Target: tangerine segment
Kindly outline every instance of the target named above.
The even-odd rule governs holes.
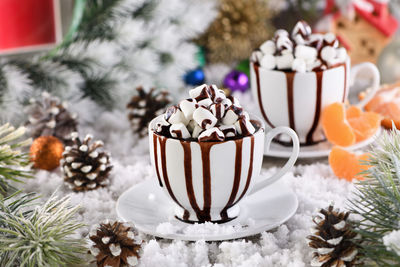
[[[350,126],[347,122],[346,118],[346,114],[344,104],[340,103],[334,103],[324,108],[323,113],[322,111],[321,121],[323,129],[328,140],[332,143],[336,145],[343,146],[349,146],[355,143],[356,138],[354,132]]]
[[[355,114],[351,114],[353,110],[351,106],[348,110],[349,111],[350,110],[350,118],[348,116],[348,122],[353,130],[354,133],[356,138],[356,142],[359,142],[367,139],[373,136],[376,132],[380,126],[381,122],[382,119],[380,115],[374,112],[365,112],[361,114],[357,117],[351,117],[351,116]]]
[[[368,111],[372,111],[380,114],[383,116],[382,125],[386,128],[392,128],[392,121],[398,129],[400,126],[400,83],[395,83],[397,84],[387,85],[381,88],[374,97],[364,108]],[[360,98],[364,98],[361,95]]]
[[[348,119],[352,118],[359,117],[361,116],[363,112],[362,111],[359,107],[355,106],[350,106],[346,111],[346,118]]]
[[[329,155],[329,163],[334,174],[339,178],[343,178],[349,181],[351,181],[355,178],[359,180],[365,179],[361,172],[366,170],[371,167],[367,165],[363,165],[362,161],[366,161],[370,157],[369,153],[366,153],[359,155],[349,152],[344,149],[335,146],[332,150]]]

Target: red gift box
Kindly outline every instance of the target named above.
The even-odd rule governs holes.
[[[61,32],[59,4],[58,0],[0,0],[0,54],[5,54],[23,52],[27,52],[52,47],[61,40]]]

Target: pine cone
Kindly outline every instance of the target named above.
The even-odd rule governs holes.
[[[169,93],[163,90],[157,92],[155,88],[150,89],[147,93],[142,87],[138,87],[137,90],[138,94],[132,97],[131,101],[127,104],[128,114],[128,118],[131,124],[132,129],[134,133],[138,133],[141,138],[147,135],[147,129],[149,122],[157,116],[162,114],[165,110],[166,106],[171,103],[171,99]]]
[[[138,237],[138,232],[132,227],[120,222],[116,221],[112,223],[105,222],[95,227],[89,235],[89,239],[93,242],[90,248],[90,253],[96,257],[97,265],[102,267],[107,266],[117,267],[120,266],[136,266],[138,263],[139,255],[141,247],[143,241]]]
[[[40,100],[31,99],[31,105],[27,109],[26,113],[28,114],[29,118],[26,124],[27,127],[30,131],[31,137],[35,139],[41,136],[54,136],[61,140],[64,144],[68,145],[71,141],[69,138],[71,133],[77,130],[76,114],[71,114],[66,108],[66,104],[61,103],[60,99],[52,96],[48,92],[43,92]]]
[[[314,235],[308,236],[308,239],[310,239],[309,246],[315,249],[311,266],[332,267],[348,267],[360,264],[357,260],[359,253],[355,241],[357,234],[353,231],[351,223],[348,220],[349,212],[344,213],[334,209],[332,205],[325,209],[320,209],[321,214],[314,217],[313,220],[316,225]]]
[[[64,179],[74,191],[84,191],[98,189],[96,188],[106,186],[109,182],[108,178],[112,167],[110,163],[109,154],[103,151],[95,151],[99,148],[103,147],[103,142],[97,141],[90,145],[89,144],[93,136],[87,135],[82,143],[78,136],[78,133],[75,132],[71,134],[73,145],[65,147],[63,155],[62,163],[64,175]]]

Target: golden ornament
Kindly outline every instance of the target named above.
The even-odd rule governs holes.
[[[30,157],[34,164],[34,168],[46,170],[50,171],[56,168],[60,165],[60,161],[62,157],[62,154],[64,150],[64,146],[62,142],[57,138],[53,136],[42,136],[35,139],[32,144],[30,148]]]
[[[232,63],[233,61],[245,59],[250,57],[251,52],[257,48],[272,35],[274,29],[269,23],[270,14],[266,0],[221,0],[220,5],[219,14],[215,21],[210,26],[207,31],[197,42],[200,45],[205,47],[207,58],[210,63],[215,63],[219,62],[226,63]]]

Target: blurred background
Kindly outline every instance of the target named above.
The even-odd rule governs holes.
[[[153,87],[166,89],[176,100],[187,89],[206,82],[213,83],[230,91],[246,93],[249,87],[249,59],[250,53],[272,36],[276,29],[291,29],[298,20],[306,20],[318,32],[334,31],[339,36],[343,46],[349,49],[353,63],[368,61],[378,64],[384,83],[392,83],[400,79],[400,42],[397,27],[390,22],[400,19],[400,0],[385,1],[380,0],[210,0],[19,0],[0,0],[0,121],[23,122],[26,116],[22,111],[32,98],[37,98],[44,90],[70,103],[72,110],[78,112],[82,121],[93,122],[100,113],[109,110],[124,110],[129,99],[139,92],[135,89],[140,86],[147,90]]]

